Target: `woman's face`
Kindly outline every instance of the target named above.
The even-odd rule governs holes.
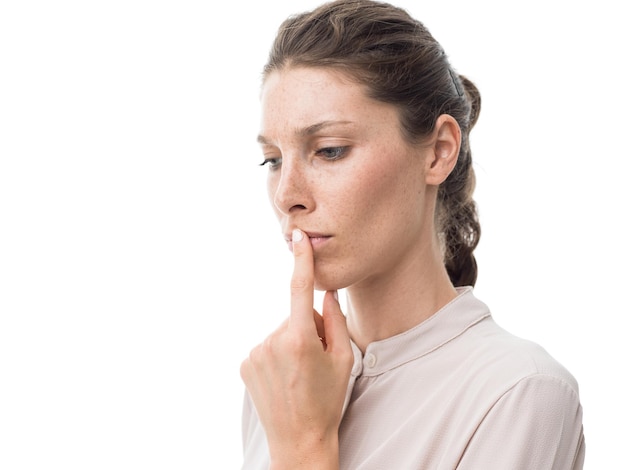
[[[270,199],[288,245],[293,228],[299,228],[310,236],[314,251],[316,288],[324,290],[338,289],[375,280],[402,266],[420,244],[432,239],[433,197],[427,197],[427,187],[424,180],[424,149],[403,139],[397,108],[374,100],[366,95],[364,87],[349,80],[339,72],[320,68],[295,67],[273,72],[266,78],[262,92],[262,115],[259,139],[268,171],[268,188]]]

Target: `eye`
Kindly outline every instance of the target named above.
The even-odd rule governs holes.
[[[280,165],[282,161],[282,158],[267,158],[258,166],[263,166],[268,165],[269,169],[273,170],[277,169]]]
[[[324,158],[328,160],[337,160],[344,156],[349,148],[345,146],[341,146],[337,147],[328,147],[317,150],[315,154]]]

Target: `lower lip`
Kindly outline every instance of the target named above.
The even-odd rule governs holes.
[[[325,243],[329,241],[331,237],[310,237],[309,239],[312,246],[314,250],[318,249],[324,245]],[[288,241],[288,247],[291,252],[293,252],[293,243],[290,241]]]
[[[310,238],[311,245],[315,248],[321,246],[325,243],[331,238],[329,237],[314,237]]]

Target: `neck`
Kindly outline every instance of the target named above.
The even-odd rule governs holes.
[[[369,343],[395,336],[423,322],[452,300],[457,294],[448,276],[437,243],[429,244],[423,249],[416,248],[413,253],[408,253],[393,270],[365,280],[348,288],[346,292],[348,301],[347,312],[348,328],[352,339],[363,352]]]

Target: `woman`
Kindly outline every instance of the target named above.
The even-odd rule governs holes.
[[[581,411],[576,380],[540,347],[510,335],[496,325],[486,306],[472,295],[478,271],[473,254],[481,233],[472,196],[474,181],[468,135],[478,116],[481,98],[475,86],[452,69],[443,50],[424,27],[399,8],[366,0],[339,0],[287,20],[280,28],[264,72],[260,142],[268,172],[269,197],[294,260],[289,318],[242,363],[241,374],[247,389],[243,424],[244,468],[383,469],[509,469],[582,468],[585,453]],[[313,289],[325,290],[322,316],[313,309]],[[347,305],[339,306],[336,290],[345,289]]]

